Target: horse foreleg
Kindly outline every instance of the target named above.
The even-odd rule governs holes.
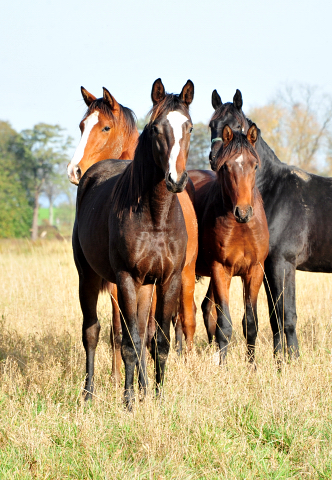
[[[137,290],[135,282],[128,272],[121,271],[117,273],[118,300],[121,313],[122,335],[122,341],[121,352],[125,367],[125,384],[124,401],[126,406],[131,410],[134,400],[134,378],[135,368],[140,358],[141,344],[137,323]]]
[[[151,343],[151,352],[154,359],[155,365],[156,393],[158,394],[163,383],[165,367],[170,347],[170,323],[179,298],[181,287],[181,272],[174,274],[168,282],[163,285],[157,285],[157,292],[156,317],[156,331]]]
[[[84,347],[86,354],[86,367],[85,400],[91,399],[94,388],[94,383],[93,379],[94,373],[94,363],[95,353],[99,337],[100,325],[97,316],[97,304],[98,296],[101,286],[102,280],[87,264],[79,280],[79,296],[83,317],[82,338]]]
[[[146,348],[149,337],[149,331],[151,320],[151,310],[153,309],[154,305],[155,290],[154,285],[144,285],[139,288],[138,293],[138,329],[141,342],[141,347],[138,365],[138,379],[141,392],[145,397],[148,383],[146,363]]]
[[[111,298],[112,308],[112,320],[110,332],[110,341],[112,349],[112,376],[116,385],[119,385],[121,380],[120,368],[121,366],[121,350],[122,334],[120,312],[118,304],[117,288],[115,284],[108,283],[107,287]]]
[[[258,328],[257,305],[258,293],[263,281],[263,266],[260,265],[252,267],[250,274],[243,276],[245,303],[245,313],[242,321],[243,333],[247,343],[247,353],[249,362],[253,364],[255,355],[255,345],[257,336]]]
[[[225,362],[227,354],[228,345],[230,341],[232,333],[232,322],[229,310],[229,291],[231,278],[225,271],[222,265],[218,263],[216,263],[212,266],[211,279],[217,313],[216,338],[220,353],[220,362],[221,364]]]
[[[205,296],[201,305],[202,312],[205,326],[207,333],[209,342],[211,345],[216,334],[216,310],[214,304],[214,297],[212,285],[210,279],[208,290]]]
[[[274,344],[274,355],[279,358],[285,354],[284,336],[286,336],[288,352],[290,358],[299,356],[299,350],[296,329],[297,319],[295,297],[295,265],[286,261],[285,259],[280,257],[272,259],[268,256],[265,262],[265,270],[266,278],[264,278],[264,283],[268,299],[271,326],[273,334]]]

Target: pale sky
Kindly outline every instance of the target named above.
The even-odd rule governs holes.
[[[0,119],[9,121],[16,130],[32,127],[37,122],[58,123],[78,142],[79,136],[78,124],[86,109],[80,93],[81,85],[99,98],[104,85],[120,103],[133,109],[138,118],[144,116],[151,107],[151,84],[160,76],[167,91],[179,93],[188,78],[195,84],[195,96],[191,111],[194,122],[202,121],[207,122],[212,113],[211,96],[213,88],[217,89],[223,101],[231,101],[237,87],[243,92],[244,112],[252,106],[265,104],[283,84],[297,82],[316,85],[323,91],[332,95],[332,4],[323,0],[279,1],[180,1],[170,0],[163,2],[148,0],[134,1],[39,0],[2,2],[0,35],[1,95]]]

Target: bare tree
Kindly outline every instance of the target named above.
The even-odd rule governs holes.
[[[265,106],[252,109],[247,115],[260,127],[263,137],[274,150],[277,156],[283,161],[314,173],[326,171],[328,140],[332,123],[332,101],[331,97],[321,92],[315,87],[308,85],[287,85],[279,91],[273,101]]]

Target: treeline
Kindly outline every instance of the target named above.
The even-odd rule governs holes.
[[[46,196],[49,203],[49,224],[54,225],[53,207],[55,199],[63,197],[67,199],[69,210],[73,211],[76,192],[67,179],[66,166],[69,160],[67,154],[72,141],[60,126],[40,123],[29,129],[17,133],[7,121],[0,121],[0,237],[30,237],[35,240],[38,235],[38,211],[41,194]],[[248,118],[255,122],[260,129],[264,139],[282,161],[314,173],[332,176],[332,99],[312,86],[287,86],[277,93],[272,100],[263,106],[244,110]],[[208,124],[196,123],[194,128],[191,140],[188,168],[209,169],[210,134]],[[137,123],[139,131],[143,129],[147,119],[140,119]]]
[[[65,135],[63,129],[58,125],[51,125],[40,123],[29,129],[18,132],[13,129],[9,122],[0,120],[0,237],[30,237],[35,240],[38,235],[38,215],[39,203],[41,194],[47,195],[51,211],[55,198],[62,194],[67,195],[71,199],[70,185],[66,177],[66,166],[68,162],[67,151],[71,144],[71,138]]]

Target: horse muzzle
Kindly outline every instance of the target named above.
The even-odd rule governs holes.
[[[253,209],[251,205],[241,206],[237,205],[234,209],[234,214],[235,218],[238,223],[248,223],[252,217],[253,215]]]
[[[173,193],[178,193],[182,192],[185,188],[187,184],[188,179],[188,175],[187,171],[184,171],[179,181],[175,183],[168,171],[166,172],[165,179],[167,190]]]
[[[74,165],[69,164],[67,168],[67,172],[69,181],[74,184],[77,186],[82,176],[80,167],[76,165],[72,166]]]

